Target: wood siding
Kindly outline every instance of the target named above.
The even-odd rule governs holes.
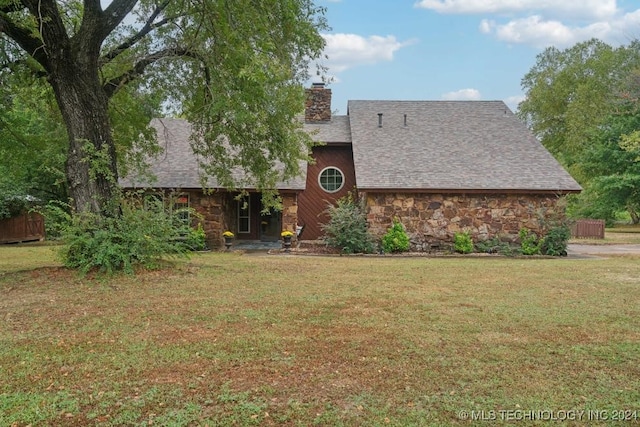
[[[44,222],[44,217],[37,213],[25,213],[16,217],[0,220],[0,243],[14,243],[39,240],[44,240],[45,235]]]
[[[352,150],[350,145],[330,146],[315,147],[312,154],[317,163],[308,165],[306,189],[298,195],[298,224],[304,226],[300,240],[314,240],[322,237],[321,224],[328,222],[328,216],[323,213],[326,209],[328,204],[333,203],[354,189],[356,184]],[[334,193],[328,193],[321,188],[318,182],[318,176],[325,167],[335,167],[343,172],[345,181],[342,189]]]

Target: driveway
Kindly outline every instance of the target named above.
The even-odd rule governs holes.
[[[577,244],[569,244],[567,250],[569,256],[592,255],[600,256],[605,255],[640,255],[640,244],[623,244],[599,245]]]

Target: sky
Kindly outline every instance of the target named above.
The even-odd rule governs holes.
[[[635,39],[640,39],[640,0],[316,0],[316,4],[326,8],[326,17],[331,30],[323,33],[326,43],[324,64],[332,81],[327,87],[332,88],[332,109],[339,114],[346,114],[347,100],[503,100],[514,112],[525,95],[520,81],[536,62],[536,56],[549,46],[564,49],[594,37],[614,46],[624,45]]]

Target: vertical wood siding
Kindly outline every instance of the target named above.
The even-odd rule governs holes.
[[[0,243],[13,243],[38,240],[44,240],[45,235],[44,222],[44,217],[37,213],[25,213],[16,217],[0,220]]]
[[[328,204],[333,204],[338,199],[346,195],[350,191],[354,190],[356,184],[352,150],[350,145],[344,146],[335,146],[330,145],[314,148],[312,153],[317,163],[308,165],[306,188],[298,197],[298,219],[299,225],[305,225],[301,236],[301,240],[314,240],[322,237],[321,224],[328,222],[328,216],[323,213],[326,209]],[[335,193],[328,193],[319,186],[318,177],[321,171],[327,167],[335,167],[343,172],[345,182],[341,190]]]

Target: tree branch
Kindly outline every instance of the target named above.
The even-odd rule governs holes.
[[[34,36],[32,32],[24,28],[17,26],[3,11],[0,15],[0,33],[4,33],[18,45],[23,50],[37,61],[47,70],[49,70],[49,63],[48,58],[44,49],[44,44],[42,40]]]
[[[103,86],[104,90],[108,97],[112,96],[122,87],[131,81],[143,74],[146,68],[159,60],[166,58],[187,56],[193,58],[198,58],[198,55],[194,54],[183,48],[167,48],[151,54],[143,58],[136,63],[133,68],[119,76],[108,80]]]
[[[112,2],[102,14],[103,21],[101,27],[101,37],[103,41],[122,21],[132,10],[139,0],[113,0]],[[91,1],[98,2],[101,0],[85,0],[85,4]]]
[[[175,18],[166,18],[156,23],[153,22],[163,10],[167,7],[171,0],[165,0],[162,4],[158,5],[151,15],[149,17],[142,28],[136,33],[102,57],[103,62],[106,63],[112,60],[125,50],[130,48],[152,31],[166,24]]]

